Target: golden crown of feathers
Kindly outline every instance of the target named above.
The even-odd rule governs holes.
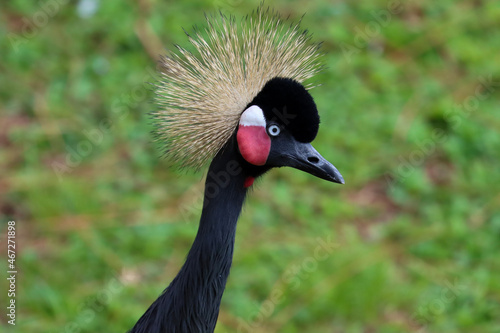
[[[311,35],[299,27],[300,23],[288,23],[280,18],[276,12],[262,5],[251,14],[238,21],[232,16],[226,16],[222,14],[206,15],[206,26],[203,30],[196,29],[192,35],[185,33],[195,50],[195,54],[177,45],[178,52],[172,52],[160,59],[160,78],[156,88],[156,99],[160,109],[152,113],[156,121],[156,138],[166,146],[165,155],[168,160],[182,168],[193,168],[198,170],[211,160],[230,138],[237,126],[242,112],[269,80],[275,77],[291,78],[301,83],[310,78],[321,70],[319,44],[311,43]],[[312,88],[309,84],[306,89]]]

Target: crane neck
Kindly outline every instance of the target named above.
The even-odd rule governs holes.
[[[203,206],[198,233],[195,241],[211,241],[225,240],[222,235],[234,236],[236,223],[240,214],[247,191],[245,185],[245,181],[249,176],[244,170],[241,165],[241,158],[234,153],[232,147],[227,147],[217,155],[210,165],[205,183]],[[215,237],[215,239],[210,238],[208,235]]]
[[[198,232],[184,264],[180,271],[165,291],[151,306],[141,318],[131,332],[136,333],[146,332],[151,333],[157,332],[206,333],[213,332],[217,321],[221,300],[229,274],[232,261],[237,220],[240,214],[247,191],[246,184],[250,176],[248,170],[243,164],[243,160],[237,152],[234,137],[217,155],[210,165],[205,184],[204,201]]]
[[[247,176],[231,141],[214,159],[209,168],[205,184],[203,209],[197,234],[184,266],[179,274],[184,283],[174,286],[183,290],[184,299],[182,304],[185,308],[180,311],[185,314],[191,314],[191,323],[196,322],[204,329],[199,332],[213,332],[217,320],[221,300],[230,271],[232,262],[235,236],[237,223],[247,191],[244,185]]]

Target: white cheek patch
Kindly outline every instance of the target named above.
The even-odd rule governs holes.
[[[241,116],[239,124],[242,126],[261,126],[265,128],[266,127],[266,123],[265,118],[263,112],[261,108],[255,105],[252,105],[243,112]]]

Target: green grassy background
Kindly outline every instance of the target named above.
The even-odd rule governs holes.
[[[314,146],[342,172],[346,186],[331,184],[292,169],[273,170],[258,182],[239,220],[233,268],[222,303],[217,332],[500,332],[500,177],[499,166],[500,136],[500,1],[401,1],[395,12],[390,1],[301,1],[272,1],[277,11],[296,20],[306,11],[302,24],[324,45],[326,69],[317,79],[323,86],[312,90],[323,120]],[[17,221],[18,315],[14,332],[126,332],[178,272],[196,232],[203,184],[202,174],[183,174],[170,170],[152,141],[147,113],[153,109],[148,82],[152,81],[157,56],[176,43],[187,44],[181,28],[204,23],[203,13],[218,10],[242,16],[258,5],[257,1],[226,0],[206,1],[29,1],[2,2],[0,13],[0,171],[1,271],[6,272],[5,230],[9,219]],[[317,247],[327,242],[334,246],[318,255]],[[0,281],[2,303],[6,298],[6,279]],[[96,12],[83,12],[84,4],[97,4]],[[6,317],[2,314],[0,324],[7,328]]]

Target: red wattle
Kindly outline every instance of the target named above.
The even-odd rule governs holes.
[[[264,165],[267,160],[271,146],[271,141],[264,126],[248,126],[240,125],[237,134],[237,141],[240,152],[244,159],[251,164],[259,166]]]
[[[247,188],[251,186],[254,182],[255,178],[250,176],[246,178],[244,182],[244,187]]]

